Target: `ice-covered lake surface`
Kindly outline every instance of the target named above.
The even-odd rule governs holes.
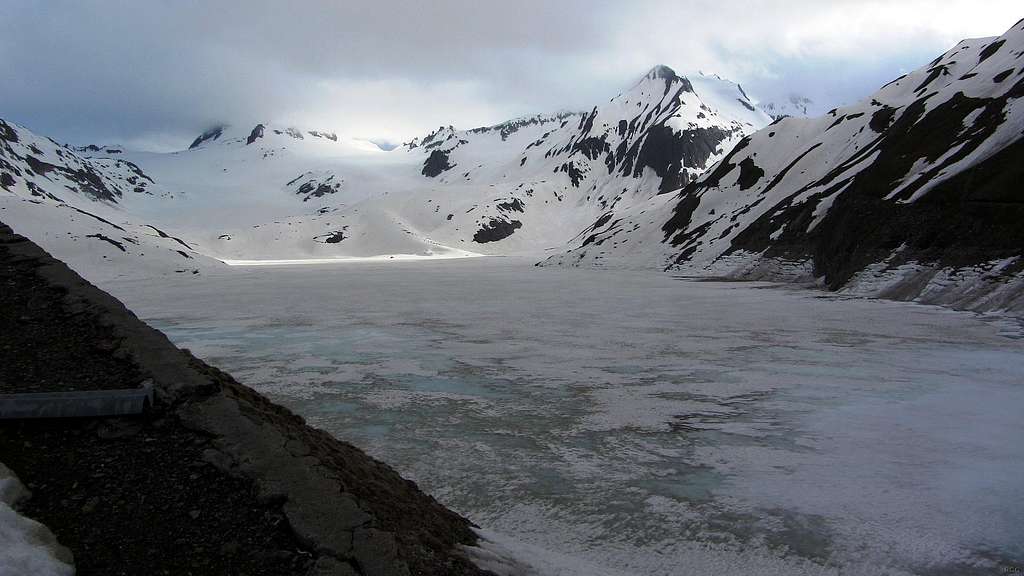
[[[759,284],[700,282],[654,273],[536,268],[525,260],[488,258],[459,261],[355,264],[248,269],[221,276],[181,278],[158,286],[146,281],[124,281],[104,286],[178,343],[306,417],[309,422],[366,449],[481,526],[531,550],[541,571],[565,574],[986,574],[1024,564],[1024,341],[1014,323],[914,304],[846,299],[813,291]]]

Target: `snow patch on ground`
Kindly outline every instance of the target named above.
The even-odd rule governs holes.
[[[309,265],[362,262],[415,261],[423,261],[481,257],[485,255],[453,249],[451,252],[436,254],[385,254],[363,257],[293,259],[271,260],[223,260],[224,263],[230,266],[276,266]]]
[[[18,501],[28,497],[29,493],[10,469],[0,462],[0,576],[71,576],[75,573],[71,553],[65,548],[59,545],[54,535],[43,525],[19,514],[14,508]]]

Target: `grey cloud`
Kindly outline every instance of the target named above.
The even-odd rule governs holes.
[[[905,22],[918,40],[913,51],[896,43],[858,54],[841,53],[844,47],[825,46],[817,35],[801,35],[801,14],[822,3],[766,0],[741,2],[622,2],[525,0],[517,2],[453,0],[368,2],[316,0],[285,2],[265,0],[179,1],[5,0],[0,27],[0,115],[61,139],[182,143],[209,123],[294,120],[392,140],[416,134],[441,121],[468,127],[530,112],[583,107],[605,100],[653,64],[663,62],[685,71],[699,68],[728,75],[767,95],[795,91],[832,101],[858,97],[874,88],[875,78],[902,67],[916,67],[934,56],[949,39],[914,22]],[[857,2],[839,1],[819,11],[825,23],[840,10],[857,10]],[[835,62],[844,62],[846,73],[836,69]]]

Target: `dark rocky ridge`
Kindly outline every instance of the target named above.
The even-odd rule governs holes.
[[[492,218],[490,221],[480,227],[474,234],[473,241],[480,244],[499,241],[511,236],[517,230],[522,227],[522,222],[515,220],[509,220],[497,218]]]
[[[422,170],[422,174],[427,177],[435,177],[448,170],[456,166],[450,163],[448,151],[438,150],[433,150],[425,162]]]
[[[288,189],[295,188],[294,194],[301,196],[304,203],[315,198],[321,198],[337,193],[342,189],[343,181],[334,174],[330,174],[325,178],[319,174],[311,172],[307,172],[299,175],[284,186]]]
[[[678,77],[675,71],[670,66],[660,64],[655,66],[648,72],[647,77],[651,79],[664,79],[670,81],[675,81]]]
[[[0,353],[6,363],[29,368],[39,361],[52,362],[51,370],[103,371],[104,377],[135,386],[140,378],[152,379],[158,399],[153,411],[140,417],[98,421],[8,422],[0,423],[0,446],[4,461],[35,492],[23,510],[46,523],[77,556],[80,574],[414,574],[482,574],[457,551],[460,545],[472,545],[476,538],[468,521],[445,508],[386,466],[352,446],[307,426],[302,419],[174,346],[162,334],[139,321],[116,300],[92,286],[29,241],[0,224],[0,268],[7,301],[19,311],[0,314],[0,322],[28,323],[52,334],[52,357],[42,358],[19,335],[32,332],[5,325],[6,339]],[[70,314],[86,327],[81,330],[53,330],[55,324]],[[96,367],[69,359],[68,354],[98,355]],[[23,370],[11,377],[33,377]]]
[[[216,140],[221,137],[226,126],[216,126],[205,131],[190,144],[189,149],[194,149],[207,142]]]
[[[506,140],[509,136],[528,126],[549,124],[550,123],[559,123],[572,117],[583,115],[578,112],[560,112],[553,115],[540,114],[523,118],[506,121],[496,125],[476,128],[467,131],[472,134],[482,134],[494,132],[498,132],[502,140]]]
[[[262,123],[255,126],[246,140],[246,145],[250,145],[256,142],[256,140],[262,138],[265,132],[265,127]]]

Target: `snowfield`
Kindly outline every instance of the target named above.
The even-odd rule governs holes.
[[[363,263],[235,269],[229,274],[163,281],[119,280],[105,286],[145,319],[197,354],[300,413],[313,424],[365,448],[486,529],[480,560],[509,574],[749,574],[753,564],[760,574],[876,574],[985,573],[1024,562],[1024,446],[1017,440],[1024,436],[1024,342],[1019,325],[1005,319],[913,304],[848,298],[768,284],[701,282],[656,273],[534,267],[526,258],[479,258],[434,262]]]

